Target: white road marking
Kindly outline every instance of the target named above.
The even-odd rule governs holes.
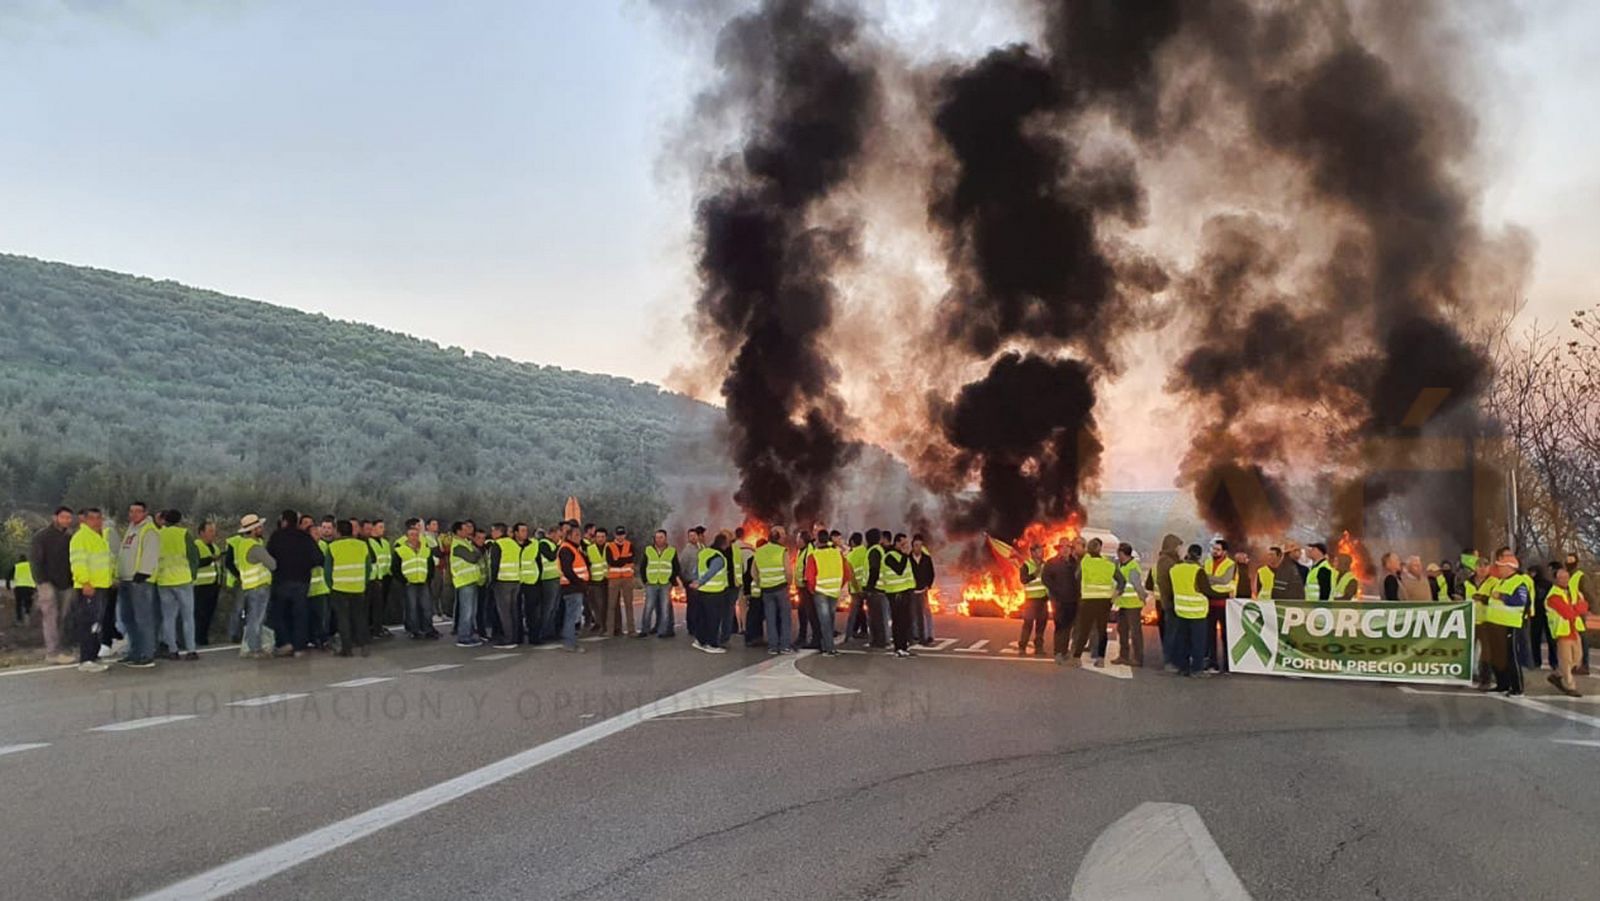
[[[383,683],[394,680],[394,677],[363,677],[335,683],[330,683],[327,687],[334,688],[354,688]]]
[[[1103,667],[1094,667],[1092,662],[1082,665],[1081,670],[1094,674],[1119,679],[1133,679],[1132,668],[1126,665],[1118,664],[1108,664]]]
[[[988,644],[989,639],[980,639],[970,646],[962,648],[955,648],[954,651],[958,653],[984,653],[984,650]]]
[[[1481,692],[1475,690],[1463,689],[1452,690],[1448,689],[1423,689],[1401,684],[1398,688],[1401,693],[1421,695],[1435,695],[1450,696],[1462,698],[1491,698],[1495,696],[1491,693]]]
[[[957,638],[944,638],[942,639],[937,639],[934,645],[926,648],[926,650],[937,652],[948,650],[959,642]]]
[[[1600,740],[1555,739],[1551,740],[1558,743],[1579,746],[1583,746],[1600,748]]]
[[[309,697],[309,693],[278,693],[269,695],[235,701],[225,705],[232,707],[260,707],[302,698]]]
[[[1513,697],[1505,695],[1495,694],[1494,696],[1508,703],[1534,710],[1595,728],[1600,730],[1600,717],[1593,716],[1557,707],[1526,697]]]
[[[49,743],[21,743],[17,744],[0,746],[0,756],[4,756],[17,753],[43,748],[50,747]]]
[[[1071,885],[1070,901],[1142,901],[1159,898],[1182,899],[1186,901],[1250,901],[1250,897],[1193,807],[1181,804],[1145,802],[1115,822],[1099,835],[1085,856]]]
[[[463,667],[463,664],[434,664],[405,670],[407,673],[420,674],[436,673]]]
[[[1046,664],[1054,662],[1049,658],[1025,657],[1010,656],[1006,657],[991,655],[956,657],[944,654],[922,654],[917,652],[917,659],[923,659],[934,660],[938,659],[949,660],[998,662],[1020,662]],[[842,655],[874,655],[882,652],[840,648],[838,652]]]
[[[795,668],[796,657],[781,657],[747,667],[651,703],[608,718],[476,769],[214,868],[144,896],[142,900],[213,899],[229,895],[386,828],[481,789],[513,777],[607,737],[656,718],[703,708],[787,697],[856,693],[855,689],[842,688],[807,676]]]
[[[492,661],[512,658],[520,655],[514,652],[504,652],[478,656],[473,659],[480,661]]]
[[[166,715],[118,722],[92,728],[86,731],[95,732],[116,732],[129,731],[173,723],[197,718],[197,715]]]

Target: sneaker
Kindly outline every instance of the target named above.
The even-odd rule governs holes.
[[[493,648],[497,650],[513,650],[519,646],[514,643],[502,643],[493,645]]]
[[[769,648],[766,652],[768,656],[777,656],[782,652],[778,649],[774,648]]]
[[[908,651],[896,649],[892,655],[897,659],[905,659],[911,656]]]
[[[1565,691],[1561,684],[1561,680],[1557,674],[1552,673],[1546,677],[1548,682],[1558,690]]]
[[[640,631],[633,636],[637,639],[642,639],[648,637],[648,633],[644,631]]]
[[[475,638],[471,639],[465,640],[459,640],[456,642],[456,646],[462,648],[476,648],[482,646],[483,642]]]
[[[154,668],[156,664],[153,659],[147,659],[143,660],[127,660],[123,661],[123,665],[132,668]]]
[[[834,657],[840,656],[840,652],[837,650],[823,651],[822,654],[823,656]]]
[[[77,669],[81,672],[90,673],[105,673],[108,669],[108,665],[96,661],[83,661],[77,665]]]
[[[727,653],[727,649],[719,646],[708,646],[702,649],[712,654],[723,654]]]
[[[191,651],[184,654],[183,659],[186,661],[196,661],[200,659],[198,653],[194,651]]]
[[[587,653],[587,649],[581,645],[567,646],[563,645],[563,650],[570,653],[582,654]]]
[[[1093,665],[1096,668],[1105,668],[1106,662],[1104,658],[1094,658]]]

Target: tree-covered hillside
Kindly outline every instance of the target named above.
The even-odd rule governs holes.
[[[0,254],[0,506],[39,508],[57,503],[119,505],[136,496],[193,511],[229,514],[286,505],[356,514],[554,518],[569,493],[583,498],[586,514],[645,526],[663,519],[667,507],[655,466],[671,442],[711,432],[722,415],[714,408],[626,379],[567,371],[465,352],[389,331],[160,281]]]

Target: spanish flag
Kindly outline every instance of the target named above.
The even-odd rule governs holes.
[[[1017,555],[1017,551],[1013,546],[989,535],[987,539],[990,551],[1000,559],[1010,561],[1015,559]]]

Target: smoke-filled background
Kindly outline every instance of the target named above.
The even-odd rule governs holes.
[[[1471,336],[1476,322],[1516,300],[1529,275],[1532,242],[1521,231],[1487,229],[1481,209],[1484,155],[1472,99],[1484,95],[1482,49],[1505,15],[1498,4],[1063,0],[1011,4],[1022,34],[972,55],[944,59],[897,39],[881,7],[815,0],[698,6],[700,22],[715,33],[716,80],[685,129],[692,145],[714,135],[728,151],[681,155],[696,164],[701,298],[692,322],[725,401],[744,508],[767,519],[825,514],[853,439],[877,444],[901,457],[944,504],[937,517],[958,533],[1018,534],[1026,524],[1076,512],[1097,486],[1109,435],[1138,430],[1180,459],[1179,478],[1217,531],[1239,538],[1278,532],[1299,516],[1360,529],[1362,509],[1405,494],[1411,527],[1462,535],[1471,486],[1448,443],[1492,430],[1477,414],[1488,362]],[[1154,380],[1163,390],[1135,398],[1118,386]]]

